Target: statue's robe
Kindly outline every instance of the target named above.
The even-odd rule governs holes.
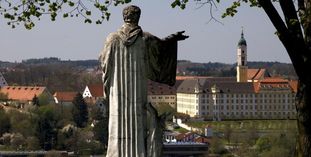
[[[103,72],[104,94],[105,99],[109,102],[109,131],[107,157],[155,157],[160,156],[159,147],[161,150],[162,137],[155,137],[155,131],[147,128],[147,79],[170,85],[175,85],[177,58],[177,41],[170,38],[160,39],[148,33],[142,31],[139,26],[132,26],[128,24],[124,24],[118,31],[109,35],[106,40],[104,48],[101,53],[100,59]],[[154,122],[150,122],[152,126],[156,126]]]

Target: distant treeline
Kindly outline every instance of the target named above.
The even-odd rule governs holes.
[[[213,62],[203,63],[196,63],[184,60],[178,62],[178,75],[191,75],[206,76],[227,77],[232,77],[236,76],[236,64],[228,64],[216,62],[212,63]],[[288,63],[272,62],[248,62],[247,64],[248,68],[265,69],[266,69],[271,76],[280,76],[291,79],[297,79],[297,76],[293,67],[292,64]]]
[[[0,70],[4,76],[9,85],[28,85],[47,86],[51,92],[58,91],[80,91],[88,84],[101,83],[101,71],[99,67],[99,60],[77,60],[73,61],[69,60],[64,60],[54,57],[48,58],[23,60],[21,63],[13,62],[4,62],[0,61]],[[206,63],[195,63],[190,61],[182,60],[178,62],[177,75],[217,76],[215,77],[236,77],[236,64],[214,63],[210,62]],[[287,63],[273,62],[248,62],[248,68],[265,68],[273,76],[280,76],[291,79],[297,79],[296,75],[292,65]]]
[[[99,61],[97,60],[61,60],[60,58],[54,57],[50,57],[48,58],[31,59],[23,60],[22,63],[25,64],[55,64],[59,63],[71,65],[76,66],[88,68],[95,67],[99,65]]]

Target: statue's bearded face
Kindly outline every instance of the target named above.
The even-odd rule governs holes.
[[[132,5],[131,6],[125,7],[123,10],[123,18],[126,23],[138,24],[141,12],[140,8],[136,6]]]

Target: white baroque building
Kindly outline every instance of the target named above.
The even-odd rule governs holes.
[[[247,46],[243,31],[237,47],[237,74],[236,78],[214,77],[194,77],[185,79],[177,89],[177,112],[186,113],[193,117],[202,117],[215,120],[230,119],[292,119],[296,118],[296,111],[294,102],[297,91],[297,81],[292,81],[277,77],[270,77],[265,69],[248,69],[247,64]]]
[[[296,118],[296,112],[294,102],[296,92],[297,82],[289,81],[279,78],[268,78],[258,82],[249,82],[241,83],[235,82],[235,78],[205,78],[203,79],[196,79],[184,80],[177,90],[177,112],[186,113],[193,117],[204,117],[208,119],[220,120],[225,119],[292,119]]]

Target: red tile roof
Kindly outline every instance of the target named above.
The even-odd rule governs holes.
[[[285,88],[294,91],[292,92],[297,92],[297,81],[291,81],[284,79],[280,77],[268,77],[258,82],[254,82],[254,89],[256,93],[263,89],[281,88]]]
[[[104,90],[103,84],[91,84],[93,85],[88,85],[88,87],[93,98],[94,97],[103,97],[103,88]]]
[[[289,81],[289,83],[294,92],[297,93],[298,89],[298,81],[296,80],[293,80]]]
[[[276,84],[284,83],[288,83],[288,80],[284,79],[280,77],[267,77],[259,82],[261,82],[262,83],[271,84],[278,83]]]
[[[159,83],[149,80],[148,81],[148,95],[176,95],[176,87],[177,83],[175,86],[171,86],[164,84]]]
[[[22,101],[31,101],[35,95],[38,96],[40,96],[46,89],[46,87],[30,86],[5,86],[0,89],[0,92],[8,95],[8,99]]]
[[[78,92],[55,92],[53,96],[56,97],[58,101],[71,102],[73,101]]]
[[[266,69],[247,69],[247,79],[250,80],[259,80],[263,79],[266,71]]]
[[[181,80],[192,79],[196,79],[207,78],[211,78],[207,76],[176,76],[176,80]]]

